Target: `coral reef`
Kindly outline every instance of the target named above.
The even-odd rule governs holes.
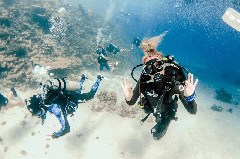
[[[211,106],[211,108],[213,111],[222,112],[224,108],[224,107],[219,105],[213,104],[215,105]],[[226,112],[233,113],[233,108],[229,108],[225,110],[228,111]]]
[[[218,106],[214,104],[215,105],[211,106],[211,109],[214,111],[222,112],[223,108],[224,109],[222,106]]]
[[[142,118],[142,113],[143,111],[141,109],[134,106],[131,106],[127,105],[125,101],[122,101],[120,106],[117,105],[117,95],[115,92],[111,91],[112,92],[103,91],[99,93],[101,94],[96,95],[99,100],[99,103],[97,104],[92,105],[91,110],[97,112],[106,111],[111,113],[120,115],[121,117],[134,118]],[[153,121],[150,117],[148,121],[148,122],[152,122]]]
[[[117,94],[115,92],[111,91],[112,92],[103,91],[101,92],[97,95],[97,97],[100,101],[100,102],[97,107],[94,107],[93,105],[92,110],[95,111],[93,110],[99,111],[106,110],[108,112],[112,112],[116,111],[117,107],[116,105],[117,101]]]
[[[121,35],[120,31],[112,27],[105,27],[102,22],[102,18],[89,14],[80,4],[78,9],[66,4],[65,4],[60,0],[33,0],[35,1],[23,0],[19,1],[13,0],[5,0],[0,2],[0,79],[2,84],[0,87],[17,87],[35,86],[36,82],[32,71],[35,66],[38,65],[45,67],[50,66],[51,70],[56,76],[61,74],[61,77],[72,76],[79,74],[79,69],[84,70],[89,69],[94,70],[98,70],[98,65],[96,61],[97,54],[95,54],[96,42],[97,28],[104,28],[104,34],[114,36],[113,42],[119,46],[124,44],[124,40]],[[127,56],[123,54],[117,57],[110,57],[110,62],[112,58],[116,60],[123,60],[122,64],[127,65]]]
[[[219,89],[221,90],[215,90],[216,94],[217,94],[216,97],[217,100],[228,103],[232,103],[232,94],[228,93],[224,88]]]

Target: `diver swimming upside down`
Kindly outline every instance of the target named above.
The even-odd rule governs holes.
[[[54,114],[62,126],[60,130],[52,134],[52,138],[57,138],[66,134],[70,132],[70,126],[67,117],[69,114],[73,115],[77,108],[79,103],[87,101],[93,98],[94,98],[95,95],[98,89],[99,85],[101,81],[104,77],[102,75],[98,75],[96,81],[89,92],[87,93],[82,93],[82,86],[84,82],[87,77],[83,74],[79,85],[78,90],[71,90],[67,89],[67,84],[71,85],[70,81],[65,81],[65,79],[55,79],[52,81],[58,81],[54,83],[50,80],[49,80],[47,85],[41,85],[42,89],[43,90],[41,94],[33,95],[35,96],[31,97],[29,101],[26,101],[28,110],[33,114],[31,115],[37,116],[42,119],[42,124],[44,124],[46,117],[47,112]]]

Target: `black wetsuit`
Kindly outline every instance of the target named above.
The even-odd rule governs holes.
[[[0,93],[0,112],[2,108],[2,107],[7,105],[8,103],[8,99],[5,97]]]
[[[46,118],[47,111],[53,114],[54,114],[62,126],[61,129],[56,132],[55,131],[52,135],[53,138],[57,138],[64,135],[69,132],[70,132],[70,126],[67,117],[67,115],[72,114],[75,112],[78,107],[78,103],[81,101],[83,102],[93,99],[97,91],[102,78],[98,78],[92,87],[90,91],[86,93],[82,93],[82,86],[86,78],[82,78],[80,81],[80,89],[77,91],[69,91],[65,90],[66,86],[63,87],[63,91],[61,88],[61,84],[59,84],[59,89],[53,89],[49,88],[45,96],[44,102],[42,102],[42,100],[41,96],[38,96],[38,98],[35,94],[34,96],[30,98],[29,106],[28,104],[28,109],[31,110],[32,114],[36,115],[42,118],[42,123],[43,125]]]
[[[132,44],[136,46],[137,47],[139,47],[141,43],[141,40],[137,37],[135,37]]]
[[[106,48],[107,51],[113,53],[114,54],[116,54],[121,51],[114,45],[110,43],[109,43],[107,47]]]
[[[173,98],[174,93],[175,94],[179,94],[179,97],[184,106],[190,114],[196,114],[197,110],[197,105],[195,101],[193,100],[194,101],[188,103],[184,98],[184,89],[183,82],[177,82],[173,84],[173,83],[169,82],[172,77],[172,72],[173,70],[178,71],[179,74],[181,74],[178,69],[174,69],[171,67],[166,67],[165,71],[165,75],[162,82],[157,84],[153,82],[149,83],[145,83],[141,82],[140,88],[139,86],[139,82],[137,84],[133,91],[133,96],[131,100],[129,101],[125,101],[130,105],[134,105],[138,99],[141,93],[142,95],[143,93],[142,103],[144,107],[143,109],[144,109],[146,113],[152,113],[157,106],[158,104],[158,110],[156,111],[162,115],[156,115],[156,113],[153,114],[156,118],[157,125],[155,126],[157,130],[157,135],[159,139],[160,138],[165,134],[170,123],[172,119],[175,119],[175,115],[177,110],[178,105],[177,102],[177,97]],[[183,81],[185,79],[182,79],[181,75],[177,75],[175,79],[179,81]],[[161,96],[163,96],[163,100],[161,102],[160,100]],[[143,78],[142,77],[139,81],[143,80]],[[164,94],[164,90],[166,91]]]

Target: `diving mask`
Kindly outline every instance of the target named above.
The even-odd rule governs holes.
[[[163,66],[164,62],[162,60],[156,59],[152,59],[154,60],[151,60],[147,62],[145,67],[143,69],[143,74],[148,75],[154,75],[154,74],[163,70]]]

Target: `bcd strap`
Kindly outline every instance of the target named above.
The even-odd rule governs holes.
[[[144,123],[151,113],[148,113],[147,116],[146,116],[140,121],[141,125]]]
[[[60,79],[56,78],[59,84],[58,90],[61,91],[61,83]]]
[[[65,78],[62,78],[62,80],[64,84],[63,92],[64,91],[66,90],[66,82]]]

